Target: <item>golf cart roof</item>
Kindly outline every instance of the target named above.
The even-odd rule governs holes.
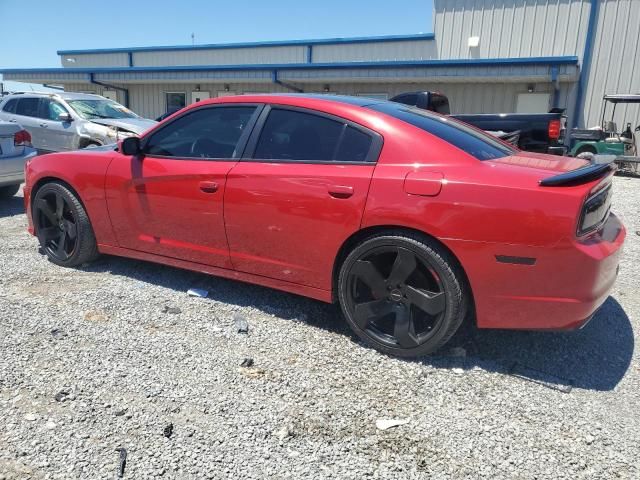
[[[610,102],[615,103],[640,103],[640,94],[610,94],[604,96],[604,99]]]

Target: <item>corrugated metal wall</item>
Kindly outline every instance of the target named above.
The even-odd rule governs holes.
[[[437,90],[449,96],[453,113],[495,113],[515,111],[517,94],[527,92],[528,83],[450,83],[424,82],[407,84],[389,83],[342,83],[330,84],[330,93],[350,95],[377,94],[386,94],[390,97],[406,91]],[[140,115],[149,118],[155,118],[166,111],[165,92],[184,92],[189,103],[190,96],[197,86],[192,83],[172,83],[170,84],[128,85],[131,101],[130,108]],[[252,93],[289,93],[289,89],[273,84],[264,84],[246,83],[244,84],[229,84],[230,90],[237,94]],[[104,87],[88,84],[66,84],[66,91],[92,92],[102,94]],[[201,91],[208,91],[213,98],[224,89],[224,84],[204,84],[199,84]],[[323,93],[325,84],[305,84],[305,92]],[[570,94],[570,84],[564,84],[561,90],[561,102],[565,102]],[[550,85],[546,83],[533,84],[537,92],[550,92]],[[124,102],[122,93],[118,91],[118,101]]]
[[[603,94],[620,93],[640,93],[640,0],[600,0],[599,5],[597,28],[595,36],[592,61],[584,96],[584,125],[588,127],[600,124],[603,103],[602,98]],[[624,128],[624,122],[630,122],[633,128],[640,124],[640,105],[619,105],[616,109],[615,120],[620,128]]]
[[[590,0],[435,0],[434,5],[435,14],[434,19],[438,58],[484,58],[577,55],[582,63],[591,4]],[[600,124],[603,103],[602,98],[605,93],[640,93],[640,0],[599,0],[597,22],[591,67],[584,90],[581,126],[591,127]],[[634,127],[640,123],[640,105],[621,105],[617,108],[615,120],[620,128],[626,122],[631,122]],[[566,106],[570,117],[578,117],[574,110],[575,88],[562,87],[560,106]],[[469,48],[467,39],[472,36],[480,36],[479,48]]]
[[[289,63],[307,63],[307,45],[253,47],[249,48],[226,48],[186,50],[132,51],[133,65],[137,67],[202,65],[284,64]],[[312,59],[313,63],[363,61],[389,61],[434,59],[437,55],[435,41],[425,39],[423,40],[393,41],[385,41],[369,43],[344,43],[313,45]],[[114,53],[83,54],[65,55],[61,57],[62,65],[67,68],[92,67],[125,67],[129,65],[128,52]],[[70,58],[74,59],[73,63],[66,61]]]
[[[313,63],[340,62],[375,61],[427,60],[436,58],[437,53],[434,40],[415,40],[413,41],[395,41],[368,43],[346,44],[313,45]]]
[[[301,63],[306,62],[306,46],[275,46],[272,47],[193,50],[147,51],[133,53],[133,62],[136,67],[159,66],[202,65],[225,65],[258,64]]]
[[[434,9],[435,38],[439,58],[490,58],[581,55],[584,49],[590,4],[588,0],[434,0]],[[468,47],[468,39],[473,36],[480,36],[479,46],[474,48]]]
[[[61,55],[61,66],[68,68],[81,68],[98,66],[99,67],[125,67],[129,65],[128,60],[128,55],[125,51],[118,53],[83,54],[73,55]]]

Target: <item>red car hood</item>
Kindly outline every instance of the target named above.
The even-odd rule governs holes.
[[[553,155],[539,154],[528,152],[518,152],[518,154],[512,156],[496,159],[491,161],[495,163],[513,165],[547,171],[550,173],[554,172],[558,174],[587,166],[590,162],[587,160],[579,158],[558,156]]]

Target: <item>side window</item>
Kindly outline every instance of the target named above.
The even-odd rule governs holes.
[[[67,113],[66,109],[59,103],[53,100],[49,99],[41,99],[41,109],[40,116],[45,119],[57,121],[60,114]]]
[[[445,115],[450,115],[450,109],[449,102],[447,97],[442,95],[432,94],[431,101],[432,103],[431,108],[434,112]]]
[[[31,117],[39,117],[39,108],[40,98],[20,98],[16,107],[16,114],[19,115]]]
[[[340,161],[354,161],[361,162],[366,161],[373,141],[371,136],[357,129],[347,125],[347,127],[335,157],[335,160]]]
[[[18,101],[19,100],[14,98],[7,101],[3,108],[3,111],[6,112],[11,113],[15,113],[15,109],[18,102]]]
[[[145,146],[145,153],[152,156],[192,158],[226,159],[235,158],[238,154],[236,150],[240,138],[257,107],[249,106],[215,107],[199,109],[185,115],[173,121],[151,136]]]
[[[417,104],[418,99],[417,98],[417,94],[408,94],[404,95],[401,95],[395,98],[393,101],[400,103],[406,104],[407,105],[416,106]]]
[[[324,161],[333,161],[345,124],[317,115],[292,110],[272,109],[261,132],[254,154],[254,159],[275,160]]]

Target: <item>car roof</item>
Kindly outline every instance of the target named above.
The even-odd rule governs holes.
[[[82,93],[70,92],[47,92],[27,91],[22,92],[15,92],[11,93],[5,97],[2,97],[3,101],[6,98],[35,97],[41,97],[60,98],[64,100],[76,100],[101,99],[105,97],[95,94]]]
[[[254,102],[261,103],[276,104],[280,103],[292,106],[306,107],[312,104],[317,107],[326,104],[327,106],[334,105],[349,107],[367,107],[373,105],[385,103],[393,103],[386,100],[380,100],[372,98],[354,96],[331,94],[307,93],[255,93],[257,94],[234,95],[207,99],[192,105],[204,105],[209,104]]]

